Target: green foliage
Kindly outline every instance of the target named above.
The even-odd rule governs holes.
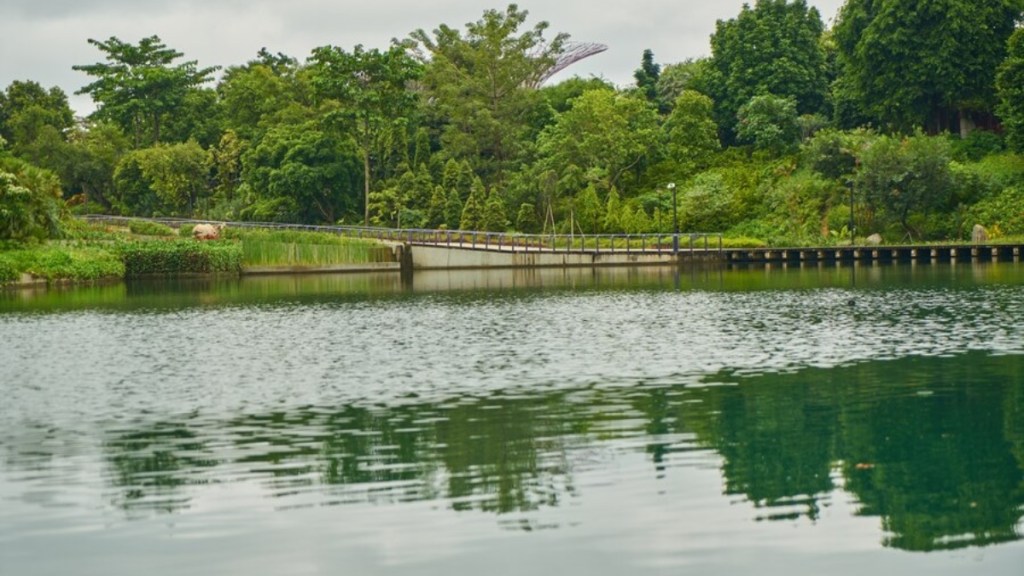
[[[1006,42],[1021,14],[1022,4],[1017,0],[950,0],[923,4],[915,2],[880,2],[873,0],[848,0],[840,12],[834,30],[842,76],[841,97],[855,106],[859,115],[863,115],[888,131],[910,133],[917,128],[926,127],[933,133],[954,126],[955,116],[962,113],[991,113],[995,102],[995,70],[1006,54]]]
[[[482,180],[476,178],[463,208],[458,228],[462,230],[479,230],[483,223],[484,209],[487,195],[487,191],[484,187]]]
[[[190,91],[208,81],[217,67],[198,69],[194,60],[172,66],[173,61],[184,55],[165,46],[157,35],[141,39],[137,45],[126,43],[115,37],[102,41],[91,39],[87,41],[106,55],[106,62],[71,67],[97,79],[81,89],[76,94],[90,94],[99,107],[93,115],[98,119],[110,120],[120,125],[126,133],[133,134],[136,147],[161,142],[161,124],[171,114],[181,109]]]
[[[171,275],[181,274],[240,273],[242,264],[242,248],[239,243],[230,241],[210,241],[202,242],[189,239],[164,241],[146,241],[124,242],[118,246],[118,252],[124,263],[125,274],[129,277],[154,274]]]
[[[515,229],[528,234],[538,233],[540,229],[534,205],[527,203],[520,204],[520,206],[516,216]]]
[[[1024,235],[1024,184],[1007,188],[978,202],[967,211],[965,226],[968,230],[975,223],[981,224],[987,228],[991,238],[996,239],[1005,236],[1019,236]]]
[[[117,254],[105,249],[93,247],[74,248],[51,245],[41,245],[33,247],[0,252],[0,282],[18,280],[23,273],[50,281],[85,281],[106,278],[121,278],[124,273],[124,266]]]
[[[256,140],[260,134],[269,128],[280,123],[294,121],[294,114],[303,110],[311,101],[308,74],[304,74],[296,59],[280,54],[274,56],[264,49],[259,52],[258,58],[242,66],[234,66],[227,68],[217,88],[226,129],[235,131],[242,140]]]
[[[445,224],[448,229],[459,229],[464,208],[458,188],[450,188],[447,194],[445,206]]]
[[[657,97],[659,102],[659,110],[671,110],[679,97],[686,91],[693,91],[706,94],[708,70],[710,59],[704,58],[700,59],[689,59],[683,62],[665,65],[658,78],[656,86]]]
[[[1019,153],[1024,153],[1024,29],[1017,29],[1009,38],[1007,42],[1008,49],[1006,57],[999,67],[996,79],[996,86],[998,98],[998,106],[997,111],[1002,120],[1003,126],[1006,131],[1007,141],[1010,148]]]
[[[649,49],[645,49],[642,56],[641,67],[634,72],[634,78],[638,89],[641,95],[653,104],[658,100],[657,85],[661,70],[661,68],[654,60],[653,51]]]
[[[7,253],[0,252],[0,284],[7,282],[17,281],[20,278],[21,272],[15,260]]]
[[[467,24],[465,34],[446,25],[439,26],[431,35],[420,29],[412,33],[408,44],[426,67],[422,85],[424,98],[432,104],[426,111],[439,128],[441,144],[448,158],[469,159],[475,172],[483,177],[488,185],[504,181],[505,174],[529,148],[535,130],[531,119],[545,109],[542,95],[533,88],[564,51],[567,35],[559,34],[550,39],[543,38],[549,24],[541,21],[531,29],[519,32],[529,14],[511,3],[504,11],[486,9],[482,19]]]
[[[538,142],[539,168],[567,172],[569,167],[575,168],[584,181],[569,181],[564,178],[560,185],[572,194],[590,183],[596,183],[606,190],[615,187],[623,187],[625,176],[640,166],[645,159],[656,152],[660,136],[656,113],[652,106],[644,100],[603,90],[587,91],[572,102],[570,110],[558,116],[554,124],[548,126],[541,134]]]
[[[61,217],[62,209],[60,184],[55,175],[49,172],[16,160],[0,158],[0,240],[11,240],[16,241],[39,240],[59,236],[61,229]]]
[[[704,95],[691,90],[683,90],[675,100],[673,109],[663,127],[668,143],[668,156],[675,166],[674,170],[681,180],[706,169],[712,164],[713,157],[721,148],[717,132],[717,128],[712,115],[714,105],[711,99]]]
[[[613,187],[608,194],[603,222],[603,228],[606,233],[621,233],[623,230],[621,219],[622,215],[622,204],[617,190]]]
[[[291,230],[265,229],[245,229],[230,227],[224,230],[225,238],[238,240],[242,248],[242,263],[246,266],[324,266],[344,264],[367,263],[386,261],[391,249],[370,240],[355,239],[324,232],[314,232]]]
[[[820,42],[824,27],[817,9],[808,7],[804,0],[757,0],[753,8],[745,4],[736,19],[718,22],[711,38],[712,55],[707,78],[709,94],[715,102],[717,120],[725,141],[732,143],[739,110],[755,96],[771,94],[781,98],[790,98],[795,102],[797,115],[825,112],[827,83],[824,53]]]
[[[752,98],[740,108],[737,114],[737,137],[740,142],[752,143],[756,149],[768,151],[776,155],[781,155],[794,148],[799,143],[800,131],[796,109],[796,102],[791,98],[782,98],[771,95],[759,95]]]
[[[953,197],[957,205],[969,205],[1001,193],[1008,188],[1024,184],[1024,157],[1014,154],[1003,154],[988,156],[977,162],[952,162],[950,168],[954,183]]]
[[[735,196],[729,188],[721,174],[707,173],[697,176],[689,186],[679,194],[679,216],[682,229],[694,231],[718,231],[727,229],[736,222]]]
[[[160,236],[169,236],[176,235],[176,231],[166,225],[156,222],[145,220],[134,220],[129,223],[129,229],[132,233],[137,235]]]
[[[1004,138],[999,134],[984,130],[973,130],[965,137],[951,137],[951,152],[954,159],[961,161],[970,161],[977,162],[988,156],[1002,152],[1006,147]]]
[[[193,216],[199,200],[208,193],[208,155],[194,140],[183,144],[163,145],[131,151],[121,159],[114,174],[116,193],[112,203],[123,213],[147,216]]]
[[[252,194],[254,202],[242,212],[242,216],[255,220],[303,223],[336,222],[347,215],[357,214],[360,202],[362,174],[358,153],[351,141],[341,139],[332,131],[324,131],[315,122],[297,125],[281,125],[268,130],[259,143],[242,155],[242,177]]]
[[[863,194],[869,205],[881,207],[889,219],[899,224],[908,235],[920,237],[930,235],[922,226],[914,225],[910,216],[920,217],[937,210],[948,208],[954,187],[954,182],[950,168],[950,148],[948,140],[918,134],[905,138],[881,136],[862,152],[856,180],[857,190]]]
[[[838,180],[850,177],[855,169],[861,141],[864,134],[858,134],[829,129],[818,132],[804,143],[802,147],[803,162],[812,170],[827,179]]]
[[[582,190],[576,197],[574,203],[574,218],[576,222],[577,229],[585,233],[595,234],[600,233],[604,230],[603,222],[605,210],[599,198],[595,187],[591,184]]]
[[[381,137],[403,123],[405,111],[415,104],[415,93],[407,89],[407,85],[421,75],[421,68],[402,45],[393,45],[389,50],[382,52],[376,49],[366,50],[359,44],[349,53],[337,47],[327,46],[315,48],[311,57],[310,77],[313,88],[319,96],[334,100],[339,107],[327,115],[328,123],[345,133],[353,135],[363,161],[364,173],[364,223],[370,223],[369,195],[372,187],[371,176],[372,172],[371,157]]]
[[[484,206],[479,228],[484,231],[499,232],[507,231],[509,223],[506,206],[500,195],[496,190],[492,190]]]

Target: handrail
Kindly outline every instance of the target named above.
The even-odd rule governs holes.
[[[329,233],[346,236],[392,242],[508,252],[527,252],[531,251],[600,253],[605,252],[672,253],[679,242],[673,242],[675,238],[688,241],[686,246],[678,249],[684,252],[723,252],[723,237],[721,233],[682,233],[622,234],[534,234],[499,232],[428,229],[403,229],[342,225],[318,225],[244,221],[234,222],[179,218],[149,218],[100,215],[84,215],[85,220],[118,223],[144,220],[162,223],[174,227],[189,224],[219,224],[239,228],[297,230]],[[717,238],[717,247],[710,242]]]

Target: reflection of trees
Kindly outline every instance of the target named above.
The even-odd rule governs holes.
[[[772,374],[736,379],[737,385],[702,389],[700,404],[685,404],[684,418],[701,439],[725,457],[723,469],[727,493],[742,493],[756,504],[792,504],[802,500],[808,503],[807,515],[813,519],[818,497],[832,490],[829,471],[839,461],[846,488],[861,502],[860,514],[881,516],[889,534],[885,544],[913,551],[986,544],[1020,538],[1016,531],[1024,501],[1023,468],[1012,452],[1023,441],[1019,423],[1020,357],[993,358],[976,354],[967,359],[914,358],[826,370],[808,369],[795,374]]]
[[[835,405],[828,399],[814,396],[823,387],[810,382],[793,383],[782,380],[716,389],[722,394],[710,396],[708,408],[718,414],[710,423],[710,431],[715,437],[714,447],[725,457],[724,472],[727,494],[744,494],[756,504],[787,509],[794,504],[806,504],[806,516],[814,520],[819,512],[818,495],[830,492],[833,487],[830,476],[836,421]],[[794,513],[781,512],[778,517],[791,517]]]
[[[544,506],[557,506],[564,492],[572,492],[571,472],[566,461],[563,444],[566,432],[575,417],[565,412],[565,405],[559,405],[555,398],[499,399],[492,398],[454,407],[438,425],[439,439],[445,446],[443,457],[449,476],[449,497],[454,498],[456,509],[471,509],[476,505],[482,510],[500,512],[525,511]]]
[[[118,491],[115,497],[116,504],[129,511],[147,509],[171,512],[187,507],[190,499],[183,491],[184,486],[200,482],[195,476],[200,470],[214,466],[216,462],[208,457],[208,451],[189,428],[179,423],[157,423],[142,429],[120,432],[106,442],[105,447],[112,472],[108,477]]]
[[[1021,470],[1013,455],[1002,425],[1005,421],[1004,404],[1014,381],[1004,378],[1003,369],[1014,364],[994,359],[979,359],[975,362],[910,359],[872,366],[911,376],[884,396],[866,399],[866,408],[849,412],[844,433],[845,449],[843,455],[848,489],[857,495],[862,505],[861,514],[882,515],[885,528],[892,534],[886,544],[913,551],[963,547],[1017,539],[1016,526],[1021,517],[1020,506],[1024,501]],[[872,380],[881,374],[866,374]]]
[[[119,504],[128,509],[172,510],[188,504],[187,489],[204,479],[258,481],[274,498],[313,493],[314,501],[336,503],[447,499],[453,508],[505,514],[561,505],[575,490],[575,468],[602,448],[634,450],[640,437],[657,476],[664,477],[678,452],[701,446],[720,453],[726,494],[742,495],[764,512],[763,519],[815,518],[839,483],[860,502],[859,515],[880,516],[889,546],[923,551],[1015,540],[1024,507],[1024,358],[971,354],[964,358],[913,358],[830,369],[806,369],[796,373],[749,376],[722,374],[708,380],[731,384],[705,387],[599,388],[402,404],[397,406],[306,407],[237,417],[224,422],[189,420],[153,424],[117,434],[105,445]]]

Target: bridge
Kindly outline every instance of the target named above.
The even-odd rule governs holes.
[[[946,262],[1019,262],[1024,245],[989,243],[979,244],[851,246],[775,248],[726,248],[721,233],[561,235],[418,229],[397,229],[357,226],[288,224],[260,222],[231,222],[170,218],[147,219],[177,228],[187,224],[211,223],[238,228],[295,230],[329,233],[354,238],[374,240],[391,246],[395,261],[402,270],[557,267],[675,265],[696,263],[801,265],[808,264]],[[106,216],[85,216],[87,220],[122,225],[141,218]]]

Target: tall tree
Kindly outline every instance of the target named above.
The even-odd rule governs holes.
[[[49,126],[60,132],[67,130],[73,125],[74,119],[66,94],[58,87],[53,87],[47,90],[35,81],[13,81],[0,95],[0,135],[15,147],[19,145],[28,145],[36,137],[43,126]]]
[[[415,94],[409,88],[409,84],[421,75],[421,67],[407,52],[405,47],[396,45],[383,52],[376,49],[366,50],[359,44],[350,53],[333,46],[316,47],[311,57],[312,83],[317,95],[337,101],[339,107],[330,115],[333,124],[353,135],[363,160],[364,188],[364,223],[369,224],[369,199],[371,187],[371,159],[381,137],[390,133],[396,123],[401,123],[415,103]]]
[[[826,103],[827,87],[825,56],[820,41],[825,27],[816,8],[809,8],[804,0],[757,0],[753,8],[745,4],[736,19],[717,22],[711,41],[712,57],[707,72],[708,95],[715,101],[715,113],[724,141],[733,143],[738,110],[755,95],[769,94],[795,100],[798,114],[810,114],[824,112]]]
[[[1009,48],[1007,57],[1000,67],[996,81],[999,99],[998,112],[1002,120],[1007,136],[1007,142],[1012,149],[1018,152],[1024,153],[1024,29],[1018,29],[1009,39],[1008,44]]]
[[[656,101],[658,95],[657,86],[661,71],[661,66],[654,62],[654,57],[652,49],[645,49],[642,56],[641,67],[634,71],[634,77],[637,87],[647,100],[652,103]]]
[[[563,178],[563,185],[573,188],[568,192],[574,193],[585,187],[588,181],[598,184],[606,191],[614,187],[622,188],[624,177],[657,149],[660,134],[656,111],[650,103],[637,97],[601,90],[591,90],[574,100],[572,107],[541,133],[538,144],[542,167],[580,175],[587,181],[569,182]]]
[[[254,201],[242,214],[249,219],[309,223],[335,223],[340,219],[357,213],[361,194],[359,185],[360,175],[358,153],[350,139],[342,139],[333,131],[325,131],[317,123],[310,122],[302,124],[277,126],[269,130],[257,145],[242,155],[242,178],[247,188],[254,196]]]
[[[93,116],[98,119],[108,119],[120,125],[127,134],[132,134],[136,147],[161,142],[161,124],[165,116],[180,107],[190,90],[207,82],[218,67],[198,68],[195,60],[172,65],[183,54],[164,45],[158,36],[150,36],[133,45],[112,37],[105,41],[87,40],[106,55],[106,61],[87,65],[74,65],[73,69],[94,76],[96,80],[77,91],[76,94],[89,94],[99,106]]]
[[[294,122],[297,110],[303,110],[311,106],[312,100],[308,77],[296,59],[282,54],[272,55],[263,48],[257,58],[242,66],[234,66],[227,68],[217,88],[226,127],[234,131],[243,139],[255,139],[261,133],[280,122]]]
[[[713,101],[701,93],[691,90],[685,90],[676,98],[672,111],[663,127],[667,137],[669,158],[676,164],[677,177],[685,179],[710,166],[713,155],[721,149],[716,126],[712,116],[713,108]]]
[[[995,71],[1006,55],[1006,42],[1021,15],[1024,0],[849,0],[840,12],[834,31],[841,71],[839,98],[857,103],[860,113],[888,131],[911,133],[916,128],[926,128],[931,132],[961,128],[966,132],[975,122],[990,123],[995,101]]]
[[[560,33],[549,41],[543,38],[549,24],[541,22],[525,32],[519,32],[529,14],[511,3],[505,11],[487,10],[481,20],[467,24],[466,34],[442,24],[432,35],[420,29],[411,34],[411,43],[420,59],[427,65],[424,81],[427,110],[441,130],[440,141],[448,156],[472,161],[474,170],[492,184],[503,182],[505,173],[528,148],[532,128],[530,118],[543,103],[543,97],[529,86],[554,64],[557,57],[563,53],[567,35]]]

